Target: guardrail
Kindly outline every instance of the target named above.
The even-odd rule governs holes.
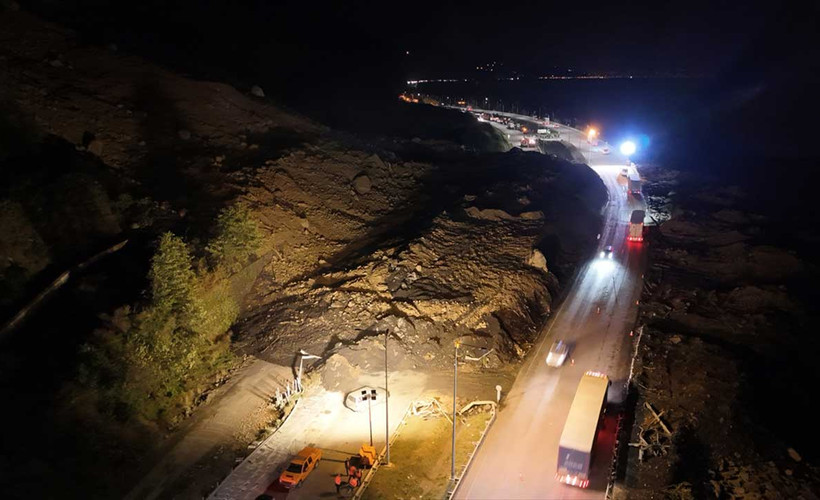
[[[359,500],[372,480],[376,472],[381,466],[386,453],[387,446],[384,446],[380,452],[373,467],[368,472],[363,479],[362,483],[353,495],[353,500]],[[405,424],[407,418],[410,414],[413,407],[413,402],[412,400],[396,428],[396,431],[390,436],[389,443],[392,446],[399,435],[402,428]]]
[[[623,426],[623,413],[618,418],[616,426],[613,458],[610,467],[610,472],[605,495],[605,500],[612,500],[614,488],[617,481],[617,472],[620,456],[621,441],[624,437],[629,441],[629,436],[622,435],[626,430]],[[629,394],[631,390],[635,361],[638,355],[644,327],[642,326],[636,328],[638,334],[634,352],[632,358],[628,378],[626,384],[626,396],[625,401],[630,401]]]
[[[461,480],[468,471],[478,450],[479,450],[484,441],[487,434],[493,423],[495,422],[497,414],[497,404],[492,401],[477,401],[469,404],[462,409],[459,414],[478,404],[490,404],[492,408],[492,414],[485,427],[475,447],[469,457],[466,464],[462,468],[460,472],[453,480],[446,493],[445,498],[448,500],[452,500],[457,492]]]
[[[253,450],[240,461],[234,464],[233,469],[224,477],[216,483],[211,491],[207,496],[203,496],[203,499],[215,499],[221,485],[233,474],[236,469],[243,465],[246,461],[250,460],[254,453],[268,442],[276,437],[280,429],[288,422],[290,418],[295,412],[301,399],[296,399],[293,406],[273,432],[261,441],[255,443],[255,447],[252,443]],[[294,379],[284,384],[285,389],[281,391],[277,387],[275,395],[271,397],[271,404],[284,405],[288,402],[295,396],[302,393],[302,383]]]

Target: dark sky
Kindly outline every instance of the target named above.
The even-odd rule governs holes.
[[[695,73],[712,73],[732,61],[776,21],[780,2],[679,1],[675,2],[515,1],[440,2],[332,1],[244,1],[206,0],[110,2],[103,0],[36,0],[30,4],[86,29],[105,33],[104,38],[131,38],[131,43],[166,42],[171,50],[194,50],[203,43],[237,51],[239,59],[261,47],[269,48],[271,59],[293,60],[288,54],[274,54],[289,49],[295,54],[309,53],[322,59],[323,54],[351,56],[351,70],[366,62],[398,63],[409,78],[443,76],[493,60],[504,61],[507,68],[539,73],[557,66],[591,70],[642,71],[683,69]],[[795,11],[794,16],[812,13]]]
[[[639,71],[684,69],[694,72],[711,72],[734,57],[743,46],[759,33],[768,13],[731,3],[711,2],[646,2],[642,3],[602,2],[598,4],[587,2],[562,2],[551,5],[545,2],[495,2],[496,8],[463,10],[456,8],[443,12],[440,20],[430,19],[429,37],[408,29],[407,43],[418,50],[418,63],[429,61],[431,73],[446,72],[450,61],[484,62],[488,58],[504,60],[508,65],[529,72],[547,71],[553,66],[592,70]]]
[[[645,1],[630,2],[570,1],[476,1],[459,3],[427,0],[400,3],[383,1],[165,0],[24,0],[23,4],[53,20],[75,27],[89,41],[102,44],[117,43],[123,51],[138,53],[196,77],[226,80],[242,88],[260,82],[271,95],[302,98],[326,94],[328,98],[355,93],[393,97],[407,79],[465,76],[466,71],[495,60],[504,63],[504,68],[535,75],[569,67],[582,71],[659,72],[676,71],[717,76],[719,83],[714,93],[721,100],[715,108],[765,92],[767,96],[765,113],[784,116],[780,109],[803,110],[803,96],[816,93],[812,87],[820,70],[817,38],[820,1],[798,6],[774,1]],[[785,126],[791,120],[778,117]]]

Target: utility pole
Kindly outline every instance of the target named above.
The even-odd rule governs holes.
[[[321,359],[321,356],[312,355],[308,353],[301,349],[298,354],[299,356],[299,368],[297,376],[297,385],[300,391],[302,390],[302,384],[303,362],[304,359]]]
[[[388,376],[388,348],[389,328],[385,335],[385,409],[385,418],[386,424],[385,428],[386,450],[386,461],[385,465],[390,465],[389,430],[389,399]]]
[[[456,404],[457,382],[458,354],[459,342],[455,340],[454,347],[454,368],[453,401],[452,430],[451,474],[450,478],[452,481],[455,477],[455,449],[456,427],[456,410],[457,402]]]

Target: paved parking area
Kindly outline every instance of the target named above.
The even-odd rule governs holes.
[[[241,464],[232,472],[208,498],[214,500],[253,500],[275,481],[292,456],[305,446],[314,446],[323,449],[323,459],[301,487],[289,491],[276,491],[275,498],[302,499],[337,498],[333,477],[344,469],[344,459],[357,453],[362,443],[369,443],[370,429],[367,411],[355,412],[344,406],[345,393],[313,388],[304,395],[285,424],[273,435],[263,443]],[[390,374],[389,386],[390,390],[390,433],[393,433],[411,402],[419,397],[426,384],[427,376],[413,371],[401,371]],[[385,445],[385,408],[383,403],[372,405],[373,444],[379,452]],[[384,383],[384,373],[361,375],[352,388],[363,386],[383,387]]]

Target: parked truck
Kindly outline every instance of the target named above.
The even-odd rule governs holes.
[[[598,372],[588,371],[583,375],[570,408],[568,416],[559,443],[558,465],[556,478],[561,482],[574,486],[585,488],[589,485],[590,467],[592,454],[596,436],[602,421],[606,403],[607,392],[610,382],[606,375]]]
[[[628,179],[628,190],[630,194],[637,195],[641,195],[641,181],[640,177],[637,172],[632,168],[630,168]]]
[[[630,241],[636,241],[638,242],[643,241],[643,230],[645,215],[645,210],[634,210],[631,215],[627,240]]]

